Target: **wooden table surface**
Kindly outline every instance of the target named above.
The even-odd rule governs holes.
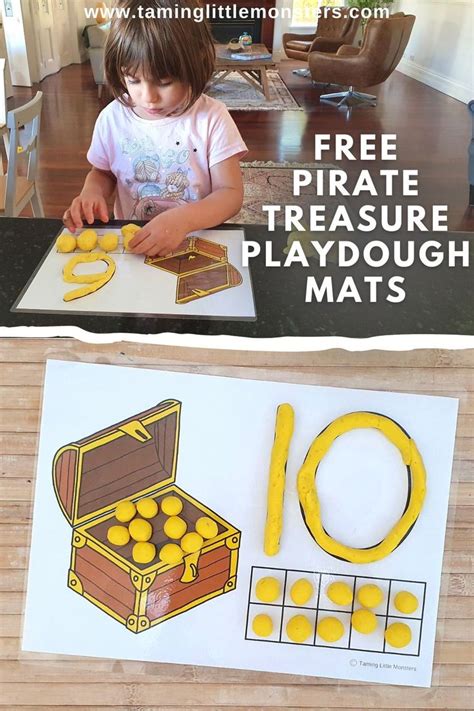
[[[474,576],[472,572],[474,421],[474,351],[434,351],[349,353],[339,350],[316,353],[278,354],[205,350],[124,344],[97,346],[66,339],[1,339],[0,344],[1,375],[0,390],[0,437],[1,485],[0,562],[2,570],[0,596],[1,640],[0,667],[1,673],[0,708],[43,711],[72,709],[76,711],[109,710],[149,711],[163,709],[293,709],[386,709],[471,708],[474,662],[472,641],[473,623]],[[44,363],[47,357],[55,358],[299,383],[401,391],[459,397],[460,406],[443,570],[432,689],[422,689],[343,682],[308,677],[185,666],[21,654],[19,650],[32,511],[32,501]]]

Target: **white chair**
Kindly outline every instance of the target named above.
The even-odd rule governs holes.
[[[2,127],[6,127],[6,76],[5,74],[6,62],[5,58],[0,58],[0,130]]]
[[[6,124],[6,79],[5,75],[6,61],[4,58],[0,58],[0,139],[4,136],[6,152],[8,149],[8,132]],[[0,146],[0,175],[3,175],[3,159]]]
[[[10,142],[8,157],[7,176],[0,176],[0,216],[9,217],[17,217],[26,205],[31,202],[34,217],[44,217],[43,207],[37,190],[36,181],[38,162],[39,136],[43,92],[37,92],[36,96],[29,102],[7,114],[7,126]],[[17,175],[18,161],[24,157],[28,157],[27,177]],[[22,135],[24,138],[23,145],[20,139]]]

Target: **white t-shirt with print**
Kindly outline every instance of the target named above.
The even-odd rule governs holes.
[[[100,114],[96,122],[87,159],[96,168],[113,173],[117,180],[117,189],[114,209],[115,219],[148,220],[167,209],[189,202],[200,200],[211,193],[210,167],[233,156],[243,157],[247,149],[233,120],[224,104],[203,94],[186,113],[180,116],[149,120],[138,117],[133,110],[114,100]]]

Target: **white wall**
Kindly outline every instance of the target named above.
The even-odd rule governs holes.
[[[0,58],[6,58],[5,73],[5,79],[6,99],[13,95],[12,94],[11,74],[10,73],[8,57],[5,36],[2,18],[0,12]]]
[[[74,49],[74,57],[73,62],[78,63],[88,61],[88,54],[82,37],[82,33],[86,25],[93,23],[93,20],[87,20],[84,11],[84,7],[94,7],[96,4],[96,0],[67,0],[69,4],[71,20],[72,26],[76,28],[76,43]],[[112,6],[112,0],[105,0],[106,4],[110,7]]]
[[[310,31],[303,28],[293,29],[290,26],[290,20],[280,18],[282,8],[292,8],[292,0],[277,0],[276,7],[278,10],[278,16],[275,21],[273,43],[273,56],[276,62],[287,57],[286,56],[283,50],[282,39],[283,34],[287,32],[297,32],[303,34]]]
[[[32,81],[28,55],[26,45],[24,23],[21,0],[13,0],[13,17],[6,17],[4,10],[4,3],[0,1],[0,8],[2,15],[5,37],[10,67],[11,77],[13,85],[26,86],[32,86]]]
[[[87,52],[82,37],[82,32],[86,24],[91,24],[91,21],[87,21],[84,12],[84,8],[85,6],[89,7],[94,4],[91,0],[69,0],[70,8],[71,20],[76,28],[76,38],[75,57],[74,61],[79,63],[87,60],[88,58]]]
[[[398,68],[402,72],[465,103],[474,98],[473,58],[474,34],[474,0],[398,0],[394,9],[403,11],[408,14],[413,14],[417,17],[411,38],[404,56]]]

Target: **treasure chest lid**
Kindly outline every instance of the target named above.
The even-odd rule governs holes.
[[[194,240],[194,248],[202,254],[213,258],[220,261],[227,261],[227,246],[202,238],[195,237]]]
[[[209,267],[216,263],[220,263],[227,262],[227,248],[226,246],[201,238],[194,237],[185,239],[174,252],[164,257],[147,257],[144,263],[178,275],[183,275],[198,271]]]
[[[154,407],[82,439],[65,445],[56,452],[53,463],[53,480],[55,492],[62,511],[70,523],[75,526],[114,509],[119,501],[140,495],[145,495],[175,481],[177,461],[181,403],[176,400],[164,400]]]
[[[177,303],[186,303],[242,284],[242,277],[239,271],[232,265],[228,263],[224,263],[196,273],[178,277],[177,292],[176,299]]]

